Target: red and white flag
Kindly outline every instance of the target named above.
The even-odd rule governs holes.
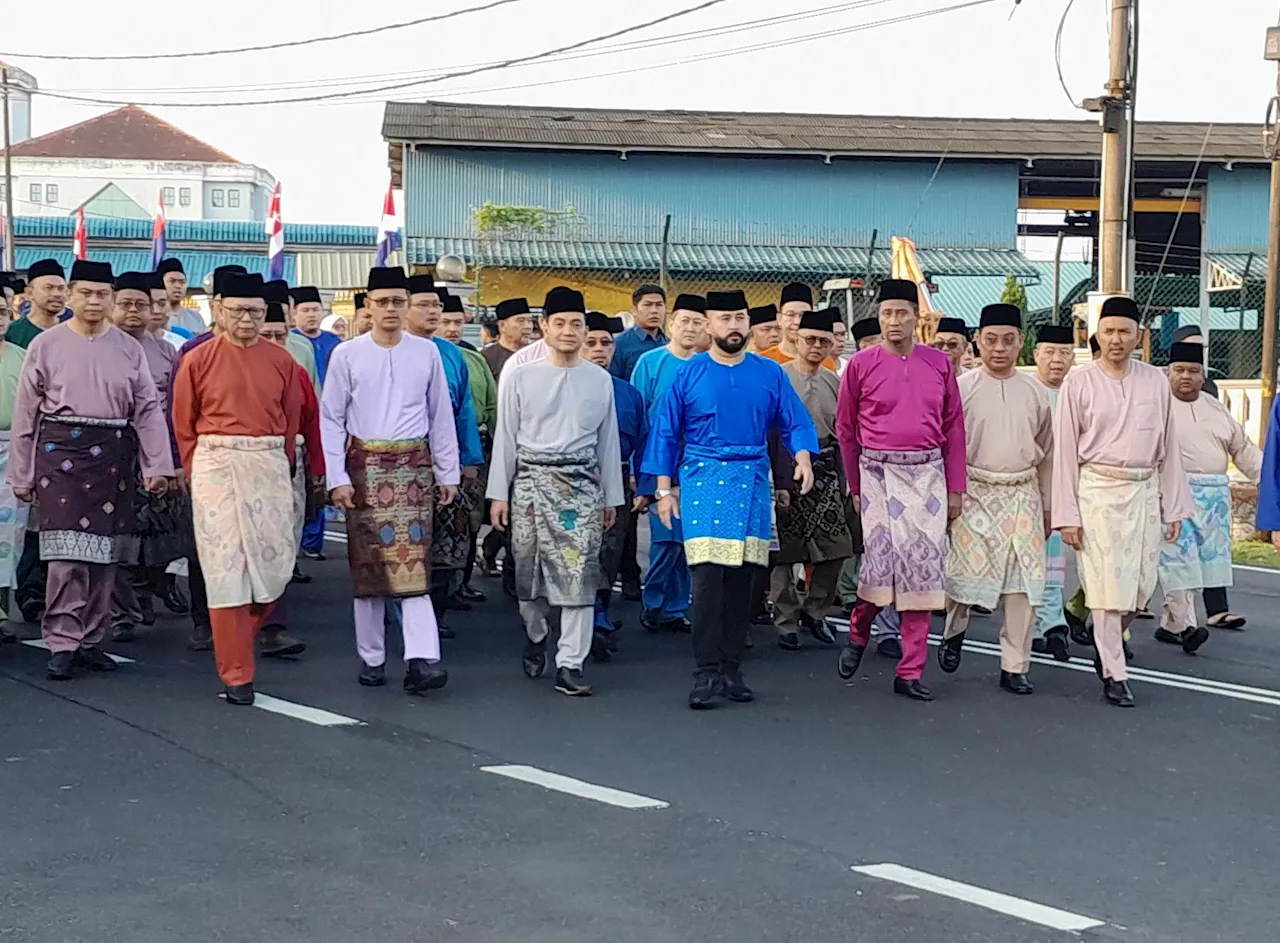
[[[281,213],[281,185],[277,183],[273,192],[265,225],[265,232],[268,236],[269,280],[276,280],[284,278],[285,263],[283,223]]]
[[[87,260],[87,230],[83,206],[77,210],[77,217],[74,231],[73,246],[73,252],[76,260]]]

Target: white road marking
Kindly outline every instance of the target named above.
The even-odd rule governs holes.
[[[280,699],[260,693],[255,692],[254,707],[273,713],[304,721],[321,727],[365,726],[364,722],[357,719],[333,713],[325,710]]]
[[[1244,570],[1244,571],[1274,575],[1280,575],[1280,569],[1272,567],[1263,567],[1251,565],[1233,564],[1233,569]]]
[[[501,765],[481,767],[481,771],[536,785],[548,789],[630,810],[663,809],[669,806],[667,802],[590,783],[525,765]]]
[[[348,540],[347,536],[344,534],[336,532],[332,532],[325,530],[324,535],[325,539],[345,544]]]
[[[971,904],[1009,916],[1060,931],[1077,932],[1105,925],[1103,921],[990,890],[940,877],[898,865],[889,863],[851,867],[853,872],[907,886]]]
[[[22,644],[30,647],[47,651],[49,650],[46,642],[42,639],[23,639]],[[109,653],[107,653],[108,657],[117,664],[133,664],[137,662],[134,659]]]

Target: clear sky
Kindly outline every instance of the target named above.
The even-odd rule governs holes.
[[[966,0],[787,0],[725,0],[715,7],[597,47],[603,54],[498,71],[345,102],[251,107],[152,107],[159,115],[239,159],[265,167],[283,182],[285,220],[376,224],[387,182],[386,151],[379,134],[383,100],[445,99],[517,104],[1001,117],[1078,117],[1059,84],[1053,56],[1054,37],[1067,0],[1021,0],[999,0],[909,22],[852,31],[859,25],[956,5]],[[449,71],[553,48],[693,5],[696,0],[646,0],[645,4],[575,0],[520,0],[491,11],[378,35],[275,52],[181,60],[102,63],[40,61],[17,54],[22,50],[99,55],[139,55],[259,44],[338,33],[476,5],[484,0],[415,0],[387,5],[308,0],[240,0],[155,6],[136,12],[133,1],[65,0],[53,11],[31,3],[7,5],[0,54],[36,75],[44,88],[125,101],[215,101],[293,97],[316,92],[313,84],[374,75]],[[1261,122],[1277,71],[1262,59],[1265,29],[1277,22],[1277,0],[1142,0],[1138,119]],[[1067,85],[1076,100],[1100,93],[1105,74],[1108,0],[1075,0],[1062,33],[1062,64]],[[34,107],[34,131],[42,134],[109,109],[40,97]],[[807,18],[673,43],[683,34],[813,11]],[[834,31],[822,38],[701,61],[707,55]],[[244,91],[190,92],[177,88],[248,86]],[[327,85],[319,92],[352,88],[349,84]]]

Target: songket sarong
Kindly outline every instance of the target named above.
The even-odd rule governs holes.
[[[5,479],[9,461],[10,435],[9,430],[0,430],[0,588],[16,588],[18,584],[16,577],[17,564],[22,552],[30,507],[28,503],[17,499],[12,488]]]
[[[35,464],[41,560],[75,561],[106,565],[127,561],[137,552],[134,529],[134,440],[124,419],[103,419],[44,415],[39,426]]]
[[[776,524],[779,547],[770,563],[781,565],[805,562],[817,563],[848,558],[854,553],[849,520],[849,506],[846,482],[842,472],[837,448],[830,445],[811,457],[815,483],[808,494],[791,493],[789,507],[776,507]]]
[[[686,559],[690,567],[707,562],[730,567],[748,564],[767,566],[771,544],[773,506],[769,458],[701,453],[689,447],[680,468],[681,489],[679,503]]]
[[[295,468],[291,478],[291,485],[293,516],[293,528],[295,541],[300,545],[305,524],[308,519],[307,514],[307,476],[305,468],[305,447],[303,437],[299,434],[296,441],[296,455]]]
[[[273,602],[282,595],[292,575],[298,546],[293,529],[294,509],[289,467],[282,436],[200,435],[191,466],[191,496],[197,553],[204,578],[210,610]]]
[[[469,478],[463,475],[461,481],[460,492],[466,497],[469,519],[468,524],[472,537],[478,533],[486,520],[486,507],[485,494],[487,489],[488,473],[488,463],[477,467],[477,473],[475,477]]]
[[[893,606],[900,612],[942,609],[945,605],[944,564],[947,553],[947,490],[940,449],[920,451],[886,451],[866,449],[860,456],[861,483],[860,508],[865,549],[859,576],[858,597],[878,607]]]
[[[475,532],[472,528],[473,511],[475,498],[474,479],[467,479],[464,475],[454,500],[449,505],[435,508],[434,512],[431,560],[433,567],[439,569],[462,569],[465,565]]]
[[[1187,474],[1194,507],[1192,517],[1183,520],[1180,535],[1176,543],[1162,542],[1158,568],[1160,584],[1165,591],[1226,587],[1233,585],[1231,538],[1231,498],[1228,475],[1206,474]]]
[[[354,491],[355,508],[346,511],[349,562],[355,598],[424,596],[430,589],[432,525],[435,481],[431,453],[424,438],[395,441],[349,439],[345,461]]]
[[[581,607],[593,606],[600,583],[600,553],[603,537],[604,492],[595,449],[586,449],[568,453],[547,453],[521,448],[517,452],[517,463],[510,507],[511,552],[515,563],[515,587],[518,599],[528,601],[545,597],[551,606]]]
[[[952,522],[945,574],[946,596],[955,602],[994,609],[1003,594],[1026,594],[1030,605],[1039,606],[1043,599],[1045,583],[1045,550],[1043,507],[1036,469],[1012,473],[998,473],[970,466],[962,513]]]
[[[598,589],[611,589],[622,565],[628,531],[634,516],[631,511],[634,493],[630,485],[630,470],[624,465],[622,471],[622,479],[624,487],[624,503],[618,510],[613,526],[603,533],[600,556],[601,568],[601,581]]]
[[[1146,606],[1156,587],[1158,555],[1162,543],[1159,486],[1152,469],[1116,467],[1087,463],[1080,468],[1078,494],[1082,531],[1082,549],[1077,555],[1078,573],[1089,609],[1134,612]]]
[[[1065,583],[1065,550],[1061,535],[1058,531],[1053,531],[1045,542],[1045,588],[1055,588],[1060,591]]]

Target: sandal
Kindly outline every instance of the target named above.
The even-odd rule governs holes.
[[[1246,623],[1246,619],[1231,612],[1217,614],[1207,620],[1207,625],[1212,628],[1220,629],[1239,630],[1243,628]]]

